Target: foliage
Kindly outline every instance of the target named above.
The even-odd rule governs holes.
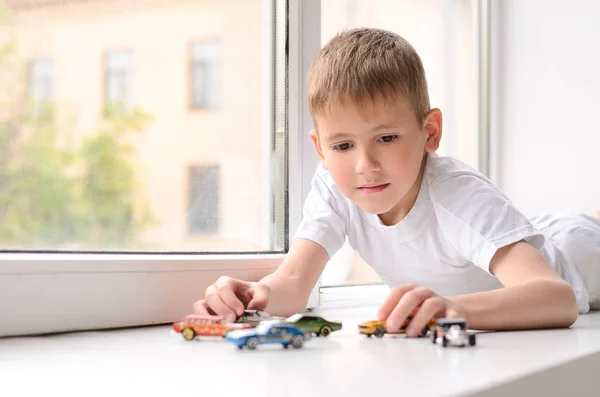
[[[85,134],[57,129],[56,115],[69,109],[59,109],[57,103],[34,103],[26,98],[26,64],[18,59],[15,43],[0,43],[0,249],[115,249],[140,248],[142,231],[154,221],[144,196],[136,163],[135,136],[143,132],[151,120],[150,116],[138,108],[128,109],[120,103],[108,104],[95,131]]]

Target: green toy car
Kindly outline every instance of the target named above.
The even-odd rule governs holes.
[[[327,321],[321,317],[305,314],[300,314],[300,313],[291,316],[282,322],[290,324],[298,328],[315,333],[318,336],[328,336],[331,332],[341,330],[342,328],[342,322],[337,322]]]

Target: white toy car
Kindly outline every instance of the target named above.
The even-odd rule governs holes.
[[[470,346],[476,346],[476,335],[467,331],[466,322],[464,318],[443,318],[436,321],[436,326],[430,330],[431,340],[433,344],[440,344],[444,347],[451,346],[461,347]]]

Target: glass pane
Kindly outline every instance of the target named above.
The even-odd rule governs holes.
[[[208,166],[206,167],[190,167],[189,174],[189,181],[188,185],[190,186],[189,197],[188,226],[190,234],[218,234],[220,219],[219,202],[219,186],[220,174],[218,166]]]
[[[439,154],[456,157],[477,168],[477,89],[476,72],[477,60],[475,51],[476,45],[474,10],[474,0],[332,0],[322,2],[322,17],[321,21],[322,45],[330,40],[338,31],[358,27],[375,27],[393,31],[401,35],[413,45],[423,61],[429,88],[431,106],[441,108],[444,128]],[[346,244],[332,259],[326,268],[323,277],[323,285],[357,284],[381,281],[376,273]]]
[[[219,107],[220,103],[221,89],[222,85],[220,75],[221,67],[221,44],[217,42],[201,42],[192,44],[191,66],[192,74],[192,107],[197,109],[204,108],[214,108]]]
[[[29,77],[28,94],[31,99],[50,101],[52,97],[52,95],[53,61],[44,59],[31,60],[29,67]]]
[[[132,100],[132,93],[133,89],[132,85],[133,69],[133,52],[129,51],[125,52],[120,51],[118,52],[109,52],[106,57],[105,75],[106,91],[106,105],[109,107],[121,107],[124,109],[131,110],[133,105]]]
[[[46,59],[33,59],[29,62],[27,88],[27,101],[29,107],[28,114],[31,121],[43,122],[52,118],[52,98],[53,64],[52,60]]]
[[[285,223],[275,192],[286,191],[283,180],[271,181],[272,159],[280,158],[286,146],[276,145],[274,128],[276,117],[285,117],[284,101],[275,101],[275,52],[286,48],[275,46],[274,29],[276,7],[285,7],[285,1],[252,0],[204,1],[173,0],[37,1],[4,0],[0,10],[0,251],[31,250],[185,252],[243,252],[282,251]],[[51,117],[26,117],[30,103],[44,101],[52,110]]]

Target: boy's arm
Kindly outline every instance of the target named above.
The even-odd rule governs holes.
[[[267,285],[270,291],[266,310],[270,315],[288,316],[304,310],[311,292],[323,271],[329,258],[325,249],[320,245],[310,240],[297,238],[292,241],[290,249],[282,263],[275,272],[264,277],[259,282]]]
[[[504,286],[502,289],[464,295],[449,297],[450,301],[457,303],[464,309],[470,328],[499,330],[504,329],[522,329],[564,327],[572,325],[579,315],[575,296],[571,286],[556,273],[533,246],[526,242],[522,241],[497,250],[490,264],[490,272],[495,275]]]
[[[406,330],[407,336],[416,337],[432,318],[447,317],[465,317],[469,328],[484,330],[504,330],[567,327],[573,324],[578,316],[578,308],[572,287],[561,278],[546,262],[535,247],[523,240],[498,250],[492,259],[489,270],[498,277],[505,287],[496,290],[448,297],[441,297],[430,289],[413,284],[398,286],[391,291],[379,310],[378,317],[387,320],[387,327],[398,330],[410,313],[414,316]]]
[[[328,260],[327,251],[320,245],[308,239],[295,238],[292,243],[290,250],[276,271],[257,282],[246,281],[224,276],[220,278],[206,289],[204,298],[194,303],[194,314],[216,314],[224,317],[226,322],[232,322],[243,313],[245,308],[252,309],[265,310],[274,315],[288,316],[305,309],[308,298]]]

